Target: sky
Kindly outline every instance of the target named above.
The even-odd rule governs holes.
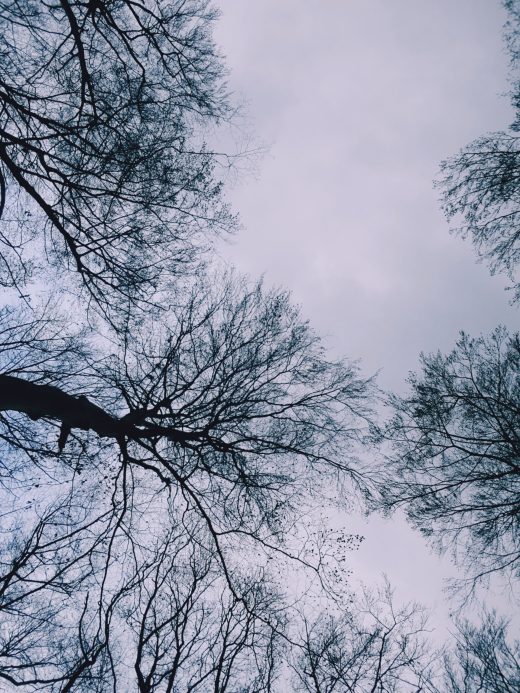
[[[241,269],[254,275],[265,272],[268,281],[288,287],[318,330],[330,336],[334,347],[350,356],[361,356],[368,372],[383,369],[380,382],[387,387],[399,387],[421,350],[449,349],[461,328],[474,333],[491,329],[497,322],[515,320],[500,277],[491,278],[484,266],[476,264],[471,246],[449,235],[432,183],[442,159],[479,134],[502,127],[512,118],[509,103],[501,94],[506,90],[507,57],[502,49],[501,28],[505,17],[497,0],[308,0],[260,1],[224,0],[217,35],[231,70],[230,85],[238,99],[244,99],[256,140],[268,145],[268,153],[258,162],[256,175],[241,176],[229,197],[243,220],[244,230],[226,252]]]
[[[417,366],[419,352],[450,351],[461,328],[474,336],[490,331],[498,324],[518,325],[518,310],[510,307],[503,278],[490,276],[486,267],[476,262],[471,245],[449,234],[433,184],[440,162],[476,136],[505,127],[513,119],[506,93],[508,62],[501,37],[505,16],[499,0],[223,0],[215,38],[226,58],[234,100],[243,104],[240,137],[250,137],[250,147],[263,146],[264,153],[237,175],[227,193],[232,206],[240,215],[244,230],[221,250],[223,257],[254,277],[264,273],[267,284],[286,287],[334,354],[360,359],[365,374],[378,373],[381,387],[404,392],[407,373]],[[450,608],[443,594],[443,579],[455,572],[447,559],[438,560],[402,519],[365,518],[349,514],[344,518],[352,532],[363,532],[366,540],[351,562],[355,580],[374,585],[385,571],[401,599],[418,599],[434,610],[434,618],[445,619]]]

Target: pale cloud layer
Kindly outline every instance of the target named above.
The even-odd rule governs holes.
[[[380,384],[402,390],[407,372],[416,366],[419,351],[450,350],[461,328],[473,335],[491,330],[500,322],[516,327],[519,312],[509,306],[502,279],[490,277],[486,268],[476,263],[471,246],[449,235],[432,183],[441,161],[475,136],[506,126],[513,117],[505,93],[508,64],[501,37],[505,16],[498,0],[222,0],[217,37],[231,71],[230,86],[245,101],[257,140],[269,143],[269,153],[259,162],[257,175],[244,178],[229,193],[232,204],[241,216],[245,230],[223,254],[251,275],[265,274],[268,282],[288,287],[314,326],[328,337],[333,350],[354,358],[360,357],[368,374],[382,368]],[[430,557],[422,542],[400,522],[371,521],[366,527],[359,517],[351,523],[354,531],[362,529],[368,539],[352,565],[367,580],[384,570],[402,586],[402,594],[441,605],[441,578],[449,572],[449,564]]]

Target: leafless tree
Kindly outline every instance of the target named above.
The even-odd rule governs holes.
[[[54,5],[30,0],[0,1],[0,283],[9,290],[0,312],[0,501],[2,513],[0,596],[0,678],[7,685],[32,691],[189,690],[268,691],[273,686],[284,621],[280,602],[261,557],[252,571],[245,568],[254,550],[265,557],[294,555],[285,532],[332,476],[363,483],[353,461],[352,446],[365,419],[370,386],[353,363],[328,360],[319,341],[285,294],[199,267],[215,233],[231,230],[236,222],[223,201],[216,166],[223,159],[204,144],[209,129],[231,115],[222,66],[209,32],[215,13],[206,1],[60,0]],[[319,573],[321,557],[295,553],[299,563]],[[43,282],[56,285],[52,300],[37,299]]]
[[[275,683],[283,641],[284,618],[282,605],[273,589],[257,575],[253,580],[240,579],[237,593],[232,594],[223,583],[219,572],[207,557],[194,556],[192,548],[192,554],[186,565],[181,567],[163,554],[154,566],[147,579],[142,580],[133,611],[127,619],[136,636],[134,668],[140,693],[181,690],[192,691],[271,691]]]
[[[212,232],[228,231],[235,224],[221,198],[219,180],[213,175],[217,157],[203,144],[204,129],[230,116],[230,109],[223,80],[223,67],[211,40],[210,27],[216,15],[205,0],[134,2],[64,0],[51,4],[30,0],[0,1],[0,216],[3,220],[0,282],[5,286],[16,286],[22,294],[28,277],[48,260],[62,270],[69,268],[78,274],[87,293],[108,312],[119,296],[119,308],[130,300],[150,299],[160,287],[162,279],[179,274],[194,258],[197,247],[205,246]]]
[[[465,567],[470,587],[492,572],[518,576],[520,567],[520,392],[519,388],[520,340],[518,334],[510,335],[503,329],[498,329],[490,337],[474,339],[462,334],[452,353],[446,356],[439,353],[422,357],[422,372],[410,376],[410,393],[406,396],[389,398],[395,414],[381,436],[393,445],[380,467],[381,505],[388,510],[403,506],[414,526],[443,549],[449,545]]]
[[[508,11],[509,19],[506,29],[506,37],[511,57],[512,79],[511,99],[516,112],[515,121],[510,129],[481,136],[466,146],[456,155],[443,162],[441,168],[442,173],[437,186],[442,190],[444,210],[449,220],[455,223],[454,231],[471,240],[480,258],[487,262],[492,272],[504,273],[510,280],[514,301],[520,300],[520,279],[517,269],[520,258],[520,235],[519,231],[520,199],[520,141],[518,133],[520,126],[520,81],[517,76],[520,60],[519,40],[520,14],[517,0],[505,0],[503,4]]]
[[[107,667],[106,644],[116,595],[105,610],[98,601],[97,579],[102,572],[104,547],[113,534],[116,522],[112,513],[106,512],[97,516],[80,506],[70,496],[33,520],[32,529],[27,530],[3,519],[3,535],[8,539],[2,543],[0,557],[0,679],[8,691],[11,686],[32,691],[43,690],[82,690],[81,685],[88,678],[93,685],[85,690],[103,691],[104,671]],[[26,508],[25,522],[28,526],[31,518],[39,512]],[[92,609],[101,620],[92,619]]]
[[[318,340],[291,305],[287,295],[264,291],[260,285],[248,290],[242,282],[231,279],[221,292],[204,285],[194,291],[186,306],[170,312],[170,324],[157,325],[153,319],[114,337],[101,355],[66,352],[55,364],[41,364],[32,339],[28,339],[26,362],[20,363],[18,343],[11,349],[8,335],[0,384],[0,410],[5,421],[5,437],[14,445],[24,446],[16,436],[26,423],[46,441],[50,431],[55,430],[55,452],[66,452],[69,439],[87,455],[91,440],[97,456],[100,444],[113,460],[122,455],[125,463],[136,465],[168,486],[177,483],[208,523],[220,514],[228,528],[264,522],[308,475],[330,469],[349,471],[355,478],[355,470],[348,468],[348,449],[365,408],[368,386],[352,365],[327,361]]]
[[[519,231],[520,199],[520,140],[517,132],[500,132],[481,137],[468,145],[457,155],[443,162],[442,167],[443,176],[439,183],[443,190],[443,206],[449,220],[464,220],[453,229],[464,238],[470,238],[480,258],[486,261],[492,273],[503,273],[509,278],[515,302],[520,299],[520,282],[517,269],[520,258],[520,235]]]
[[[85,519],[86,508],[95,506],[85,493],[81,509],[64,503],[48,512],[22,540],[20,531],[2,549],[0,608],[2,628],[0,635],[0,681],[28,691],[138,691],[142,693],[178,691],[268,691],[275,681],[284,625],[283,604],[262,575],[236,577],[233,592],[223,578],[214,547],[204,531],[179,517],[177,525],[173,525],[174,511],[164,513],[151,529],[142,525],[145,517],[134,508],[115,507],[114,494],[111,499],[112,510],[97,517]]]
[[[478,691],[489,693],[514,693],[520,689],[520,645],[519,641],[511,642],[508,636],[508,629],[506,621],[498,617],[493,613],[489,613],[484,618],[481,625],[475,626],[466,620],[459,622],[456,637],[456,645],[453,651],[446,656],[445,665],[444,690],[450,693],[471,693]]]
[[[308,693],[384,693],[417,693],[421,691],[435,691],[433,681],[436,655],[429,650],[425,636],[426,617],[423,611],[415,604],[409,604],[399,609],[393,606],[392,591],[387,583],[382,591],[376,594],[365,593],[363,600],[353,601],[349,609],[339,616],[321,616],[314,622],[305,621],[303,642],[299,656],[293,666],[296,690]]]
[[[256,545],[266,553],[292,553],[284,542],[284,531],[293,524],[296,510],[332,476],[347,474],[356,483],[358,474],[349,465],[349,449],[363,418],[369,386],[351,365],[327,361],[319,342],[284,295],[229,277],[219,291],[212,280],[194,290],[184,306],[170,311],[160,325],[151,318],[122,332],[84,335],[57,319],[30,319],[10,310],[4,311],[0,404],[4,458],[2,504],[8,511],[16,543],[4,562],[10,593],[15,592],[16,610],[3,609],[9,650],[2,668],[4,679],[51,690],[102,690],[108,680],[125,681],[117,667],[119,642],[132,623],[142,643],[134,666],[141,690],[176,690],[167,684],[185,671],[164,659],[186,616],[181,608],[183,583],[177,561],[165,564],[145,550],[147,541],[173,533],[193,552],[197,546],[209,555],[226,599],[217,602],[218,630],[213,620],[187,638],[189,668],[201,688],[215,676],[221,691],[232,685],[245,657],[257,666],[257,686],[243,690],[264,690],[275,667],[276,633],[271,616],[261,616],[268,593],[260,584],[245,586],[236,562]],[[189,646],[200,636],[209,650],[202,657],[203,645]],[[319,569],[318,557],[306,561],[310,568]],[[28,536],[16,526],[35,527]],[[44,658],[38,653],[43,641],[47,644]],[[255,668],[247,668],[250,686]],[[161,589],[154,593],[154,580],[161,582]],[[176,553],[166,541],[169,557]]]

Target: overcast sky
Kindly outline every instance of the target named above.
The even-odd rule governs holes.
[[[242,270],[254,276],[264,273],[268,283],[288,287],[306,315],[336,353],[361,359],[366,374],[381,370],[379,381],[384,388],[403,389],[407,372],[416,366],[419,351],[450,350],[461,328],[473,335],[489,331],[501,322],[516,327],[519,312],[509,306],[502,279],[490,276],[485,266],[476,263],[471,245],[449,235],[432,183],[441,160],[480,134],[507,126],[513,115],[506,97],[508,64],[501,37],[505,15],[498,0],[221,0],[222,15],[215,34],[231,70],[230,85],[237,99],[244,101],[255,140],[268,145],[268,153],[259,161],[255,175],[242,175],[228,195],[244,224],[244,230],[222,253]],[[400,521],[352,519],[351,529],[364,532],[367,540],[351,563],[357,577],[371,582],[384,570],[396,585],[399,596],[419,599],[446,613],[441,581],[450,571],[449,563],[432,558],[423,543]]]

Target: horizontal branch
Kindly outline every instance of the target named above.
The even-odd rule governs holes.
[[[38,384],[16,377],[0,374],[0,411],[15,411],[25,414],[34,420],[41,419],[49,419],[61,422],[65,440],[60,440],[60,449],[62,449],[69,431],[73,429],[91,430],[101,437],[112,438],[116,440],[123,438],[136,440],[163,437],[174,442],[183,443],[200,440],[201,432],[185,432],[169,426],[150,426],[141,428],[131,421],[131,416],[116,417],[90,401],[87,397],[71,395],[54,386]]]

